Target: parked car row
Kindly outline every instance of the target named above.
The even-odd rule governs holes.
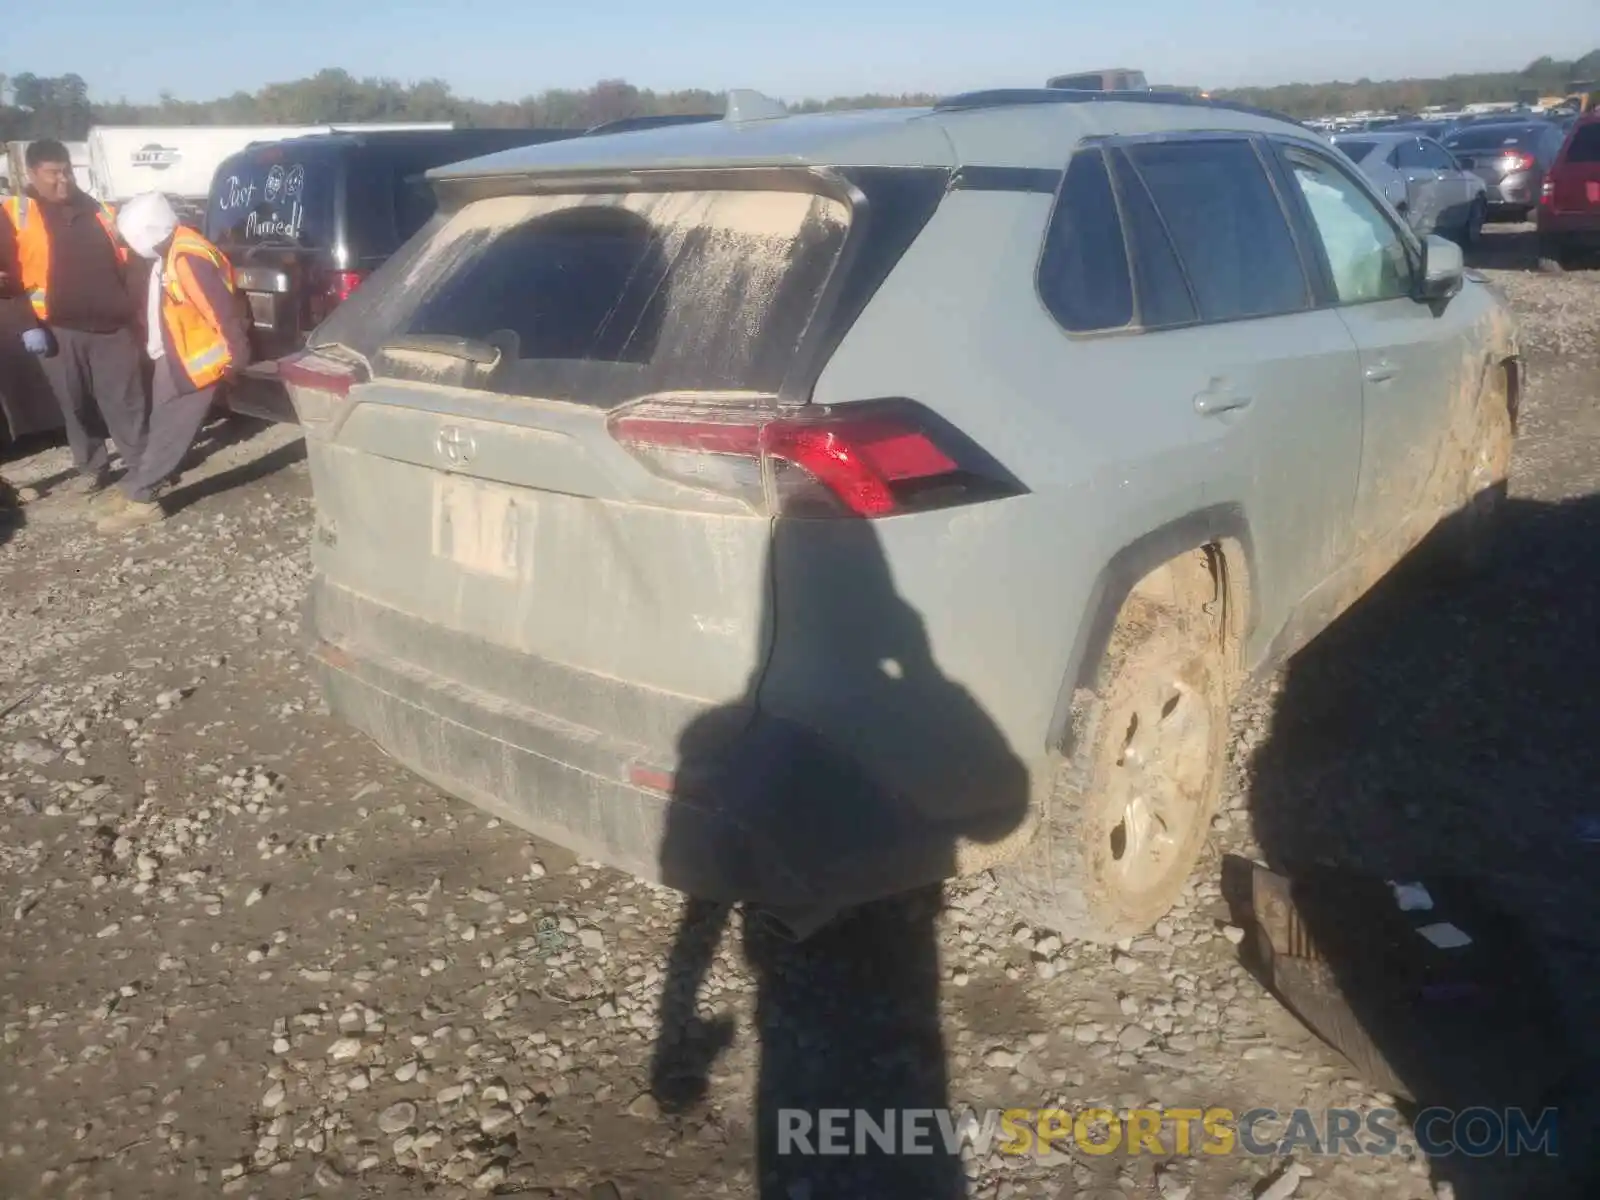
[[[1582,252],[1600,248],[1600,110],[1594,110],[1567,126],[1542,119],[1485,119],[1454,129],[1439,140],[1398,126],[1372,133],[1336,134],[1329,140],[1353,160],[1418,233],[1442,232],[1469,246],[1479,239],[1485,218],[1520,221],[1536,214],[1542,262],[1558,267]]]
[[[1386,131],[1335,136],[1332,140],[1381,190],[1385,197],[1419,234],[1441,233],[1469,246],[1477,244],[1489,212],[1485,181],[1461,165],[1444,146],[1429,137]]]

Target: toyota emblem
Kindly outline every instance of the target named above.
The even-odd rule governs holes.
[[[453,466],[460,466],[470,461],[476,450],[476,444],[471,434],[455,426],[446,426],[439,431],[436,440],[436,449],[443,458]]]

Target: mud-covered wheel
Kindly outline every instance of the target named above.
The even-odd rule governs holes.
[[[1493,557],[1506,502],[1514,443],[1514,427],[1507,374],[1501,366],[1488,371],[1476,406],[1477,424],[1463,507],[1443,521],[1437,558],[1437,571],[1446,581],[1467,578],[1482,572]]]
[[[1545,274],[1562,274],[1572,263],[1572,253],[1565,239],[1552,235],[1541,235],[1538,242],[1538,269]]]
[[[1076,719],[1075,752],[1058,758],[1044,798],[1040,832],[1019,859],[1001,870],[1002,884],[1023,914],[1069,937],[1100,941],[1114,940],[1145,931],[1173,906],[1202,852],[1225,777],[1228,723],[1228,665],[1218,622],[1204,611],[1173,611],[1135,599],[1119,619],[1093,695],[1086,696]]]

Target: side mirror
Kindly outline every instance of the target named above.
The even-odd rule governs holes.
[[[1462,250],[1457,244],[1437,235],[1429,235],[1424,242],[1422,273],[1419,299],[1430,301],[1447,299],[1458,293],[1463,285],[1465,266]]]

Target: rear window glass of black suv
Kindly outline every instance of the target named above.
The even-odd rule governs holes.
[[[1039,287],[1045,303],[1060,324],[1073,332],[1092,332],[1133,326],[1147,330],[1304,311],[1311,306],[1311,293],[1295,240],[1276,193],[1253,146],[1247,140],[1201,139],[1190,141],[1138,142],[1083,151],[1070,162],[1041,256]],[[1131,307],[1124,299],[1131,275]]]
[[[498,353],[499,363],[471,384],[488,390],[609,407],[634,397],[662,392],[777,392],[843,245],[850,212],[842,202],[799,191],[710,190],[608,195],[514,196],[480,201],[433,225],[425,247],[405,257],[401,278],[389,278],[375,319],[381,326],[377,373],[432,381],[442,377],[438,355],[414,348],[457,339]]]
[[[222,165],[213,182],[204,226],[207,237],[222,248],[246,246],[280,246],[310,249],[329,248],[335,239],[335,212],[338,160],[326,152],[286,144],[240,154]]]

